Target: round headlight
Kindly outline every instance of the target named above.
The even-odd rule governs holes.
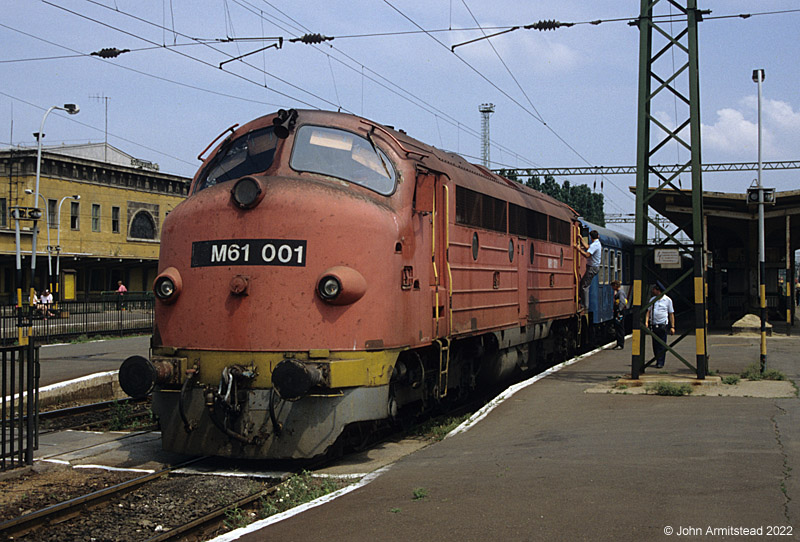
[[[244,177],[236,182],[231,190],[232,197],[237,206],[245,209],[250,208],[257,204],[260,200],[262,195],[262,189],[260,184],[254,177]]]
[[[337,278],[332,276],[326,276],[321,279],[318,286],[318,291],[321,297],[326,300],[331,300],[336,298],[341,291],[341,284]]]
[[[153,288],[156,298],[161,302],[165,304],[173,304],[181,294],[182,286],[182,279],[180,274],[176,268],[172,267],[168,267],[156,277]]]
[[[167,299],[173,295],[175,290],[175,285],[173,281],[168,277],[161,277],[159,281],[155,284],[155,293],[159,298],[163,299]]]

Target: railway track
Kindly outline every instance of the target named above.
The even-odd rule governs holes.
[[[56,524],[78,515],[84,511],[110,501],[128,492],[133,491],[150,482],[166,476],[178,469],[198,462],[206,458],[202,457],[143,476],[75,498],[18,517],[0,524],[0,532],[7,537],[18,537],[44,526]]]
[[[150,399],[138,399],[127,398],[118,400],[106,401],[39,412],[40,432],[47,432],[71,429],[107,429],[113,423],[124,425],[136,423],[139,428],[145,429],[156,424],[147,422],[151,415],[150,406]]]

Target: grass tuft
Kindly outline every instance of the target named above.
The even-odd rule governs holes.
[[[774,369],[768,369],[762,373],[760,369],[760,364],[754,363],[747,366],[740,376],[751,381],[766,380],[782,381],[786,380],[786,376],[781,371]]]
[[[691,384],[678,384],[667,382],[657,382],[646,385],[646,389],[647,393],[663,396],[682,396],[691,394],[693,390]]]

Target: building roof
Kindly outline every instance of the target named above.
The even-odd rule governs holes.
[[[159,167],[157,163],[139,159],[107,143],[87,143],[83,144],[42,145],[42,150],[47,153],[56,154],[122,166],[131,167],[153,171],[159,171]],[[14,150],[36,150],[36,147],[6,147],[1,149],[3,151]]]

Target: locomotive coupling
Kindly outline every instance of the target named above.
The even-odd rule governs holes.
[[[155,359],[151,361],[144,357],[136,355],[126,359],[121,366],[119,372],[119,379],[120,385],[125,393],[134,398],[143,397],[151,392],[155,384],[165,384],[173,381],[180,368],[180,359]]]
[[[272,379],[273,387],[281,398],[288,401],[295,401],[306,395],[312,387],[319,385],[323,382],[323,375],[321,370],[316,365],[306,364],[294,359],[285,359],[276,366],[272,373]]]

